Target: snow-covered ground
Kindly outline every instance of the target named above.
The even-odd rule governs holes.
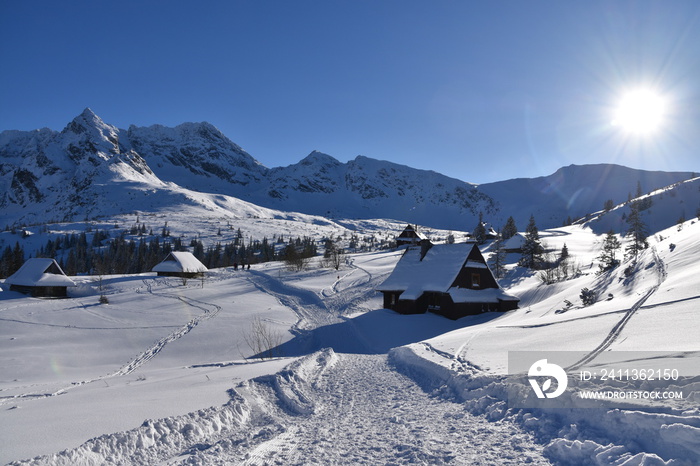
[[[700,460],[700,379],[682,379],[688,398],[654,406],[631,402],[622,407],[601,402],[594,407],[522,408],[508,406],[508,352],[574,350],[586,355],[589,368],[603,352],[646,351],[674,353],[671,363],[695,377],[700,366],[700,342],[698,329],[700,222],[689,220],[679,232],[676,227],[657,233],[630,275],[624,273],[627,263],[607,275],[595,275],[602,237],[579,225],[540,232],[551,249],[560,250],[565,242],[581,273],[576,279],[544,286],[535,274],[512,271],[501,282],[522,300],[520,309],[506,313],[489,313],[452,321],[433,314],[404,316],[382,309],[381,296],[373,290],[391,271],[401,253],[396,251],[351,254],[341,270],[323,269],[315,263],[303,272],[290,272],[280,263],[261,264],[248,271],[215,268],[205,281],[156,277],[152,274],[106,277],[108,304],[99,304],[96,277],[75,277],[80,284],[69,299],[45,301],[2,290],[0,298],[0,461],[33,464],[522,464],[697,464]],[[278,338],[281,357],[260,362],[246,342],[256,321]],[[598,291],[599,301],[584,308],[578,295],[583,287]]]

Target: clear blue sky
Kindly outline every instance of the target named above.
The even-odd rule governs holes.
[[[570,163],[613,162],[644,169],[700,171],[700,3],[696,1],[405,1],[272,1],[36,1],[0,0],[0,130],[48,128],[60,130],[87,106],[114,126],[163,124],[171,127],[186,121],[209,121],[267,167],[293,164],[315,149],[344,161],[363,155],[436,171],[474,183],[546,175]],[[611,125],[613,109],[625,89],[645,85],[664,95],[668,105],[666,123],[654,136],[632,137]]]

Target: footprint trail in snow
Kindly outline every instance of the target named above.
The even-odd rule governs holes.
[[[452,402],[441,396],[432,396],[421,389],[413,380],[394,370],[387,361],[387,355],[337,354],[337,362],[304,388],[304,400],[314,408],[310,414],[295,414],[276,394],[274,384],[257,383],[250,386],[245,397],[252,404],[250,431],[266,435],[251,435],[245,445],[237,442],[234,449],[230,443],[199,452],[188,458],[187,464],[223,464],[233,462],[251,465],[276,464],[426,464],[549,464],[532,437],[510,422],[492,422],[469,413],[462,404]]]

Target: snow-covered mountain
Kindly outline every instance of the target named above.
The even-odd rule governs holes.
[[[227,138],[215,126],[206,123],[184,123],[173,128],[156,125],[148,127],[137,127],[132,125],[125,133],[134,150],[146,155],[149,165],[159,178],[191,190],[224,194],[231,194],[237,186],[246,187],[260,184],[268,170],[241,148]]]
[[[158,125],[120,129],[105,123],[88,108],[60,132],[44,129],[33,131],[5,131],[0,134],[0,224],[37,223],[66,220],[78,220],[141,210],[156,210],[184,203],[211,210],[211,203],[218,199],[228,206],[237,199],[269,208],[337,218],[388,218],[446,229],[469,230],[475,226],[480,212],[491,225],[502,225],[511,214],[521,229],[534,214],[540,228],[559,226],[568,218],[577,218],[600,209],[608,199],[621,204],[640,184],[645,193],[691,178],[691,172],[648,172],[609,164],[566,167],[549,176],[476,185],[433,172],[360,156],[345,164],[316,150],[299,162],[286,167],[267,168],[209,123],[184,123],[172,129]]]
[[[251,201],[279,209],[296,210],[333,217],[370,218],[394,218],[427,225],[434,224],[441,227],[468,229],[463,226],[464,219],[477,217],[480,211],[496,212],[496,201],[479,191],[476,186],[432,171],[420,170],[393,163],[360,156],[344,164],[325,154],[313,152],[299,163],[287,167],[271,169],[269,173],[269,187],[266,192],[253,193]]]
[[[548,228],[562,225],[563,221],[570,217],[574,220],[603,209],[605,202],[611,200],[615,206],[635,197],[639,187],[645,194],[698,176],[688,172],[670,172],[638,170],[614,164],[595,164],[593,165],[572,165],[561,168],[551,175],[543,177],[515,179],[480,185],[479,190],[497,200],[501,208],[499,214],[513,215],[520,229],[524,229],[530,214],[534,215],[538,223]],[[496,218],[490,222],[497,225],[503,225],[506,219]],[[696,196],[691,216],[699,205],[700,197]],[[669,224],[660,227],[666,228]]]
[[[152,171],[144,159],[128,145],[120,141],[121,131],[105,123],[87,108],[60,132],[43,129],[29,132],[7,131],[0,134],[0,206],[3,210],[3,219],[7,224],[19,221],[60,220],[76,216],[89,217],[98,216],[111,204],[120,205],[123,201],[123,196],[135,189],[160,188],[166,186]]]
[[[432,314],[404,316],[385,309],[376,290],[402,255],[396,250],[353,253],[338,270],[322,266],[321,257],[309,270],[289,271],[282,262],[266,262],[246,271],[214,267],[204,283],[144,275],[74,276],[77,286],[66,300],[32,299],[4,287],[0,292],[0,363],[4,376],[0,382],[0,423],[6,426],[0,463],[24,464],[129,463],[339,463],[473,462],[523,464],[698,464],[700,435],[697,323],[700,179],[688,173],[646,172],[613,165],[568,166],[547,177],[513,180],[477,186],[434,173],[363,157],[344,163],[317,151],[290,167],[266,168],[208,123],[121,130],[105,123],[87,109],[62,131],[2,132],[0,138],[0,223],[76,219],[39,232],[0,232],[0,247],[22,241],[25,251],[34,251],[58,234],[101,230],[142,222],[152,228],[167,225],[181,239],[197,238],[209,244],[230,241],[240,228],[247,238],[308,236],[318,239],[368,233],[381,239],[404,225],[383,220],[334,221],[292,210],[342,217],[388,217],[459,230],[470,229],[480,211],[488,223],[499,225],[511,214],[522,230],[531,214],[535,215],[548,251],[568,250],[573,272],[566,280],[546,284],[539,273],[516,266],[516,253],[508,255],[502,286],[520,298],[520,309],[505,313],[487,313],[452,321]],[[579,368],[636,368],[643,361],[681,373],[682,377],[637,386],[612,379],[593,386],[602,394],[671,392],[683,395],[672,399],[577,399],[573,392],[562,395],[560,404],[534,408],[509,406],[509,354],[526,350],[551,354],[575,351],[584,356],[568,375],[573,383]],[[638,185],[644,194],[636,199],[649,234],[649,248],[605,274],[599,271],[602,235],[611,228],[623,232]],[[263,323],[279,343],[283,358],[252,364],[244,362],[258,352],[249,341],[256,324]],[[584,218],[567,227],[558,227],[567,216]],[[584,302],[583,290],[594,291],[595,302]],[[96,304],[101,293],[109,297],[109,305]],[[422,230],[434,239],[448,233]],[[102,215],[101,224],[81,220]]]
[[[686,221],[700,216],[700,176],[655,190],[636,199],[641,207],[639,214],[649,233],[653,234],[674,225],[679,225]],[[610,209],[594,212],[584,218],[580,222],[589,227],[594,233],[603,234],[611,230],[618,232],[624,232],[628,227],[626,220],[632,210],[629,201],[614,206]]]

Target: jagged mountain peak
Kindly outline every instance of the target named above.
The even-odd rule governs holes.
[[[63,140],[64,147],[70,158],[76,161],[83,158],[88,154],[96,156],[101,159],[106,160],[121,152],[119,142],[119,129],[106,123],[89,108],[85,108],[81,114],[77,116],[65,127],[61,133]]]
[[[239,159],[240,163],[251,166],[260,166],[262,165],[242,148],[229,139],[216,127],[212,124],[207,122],[186,122],[173,127],[168,127],[156,124],[146,127],[130,126],[128,131],[129,139],[137,145],[157,146],[162,149],[167,149],[171,152],[190,152],[195,151],[201,155],[205,153],[213,159],[225,155]],[[183,151],[182,147],[188,147]]]
[[[81,133],[87,130],[92,129],[104,130],[106,129],[115,130],[116,128],[107,124],[96,114],[88,107],[87,107],[64,128],[63,132],[70,132]]]
[[[301,165],[309,166],[314,165],[332,165],[330,166],[342,165],[342,163],[333,157],[320,151],[314,150],[298,163]]]
[[[90,107],[86,107],[80,115],[82,117],[86,119],[96,119],[102,121],[94,112]]]

